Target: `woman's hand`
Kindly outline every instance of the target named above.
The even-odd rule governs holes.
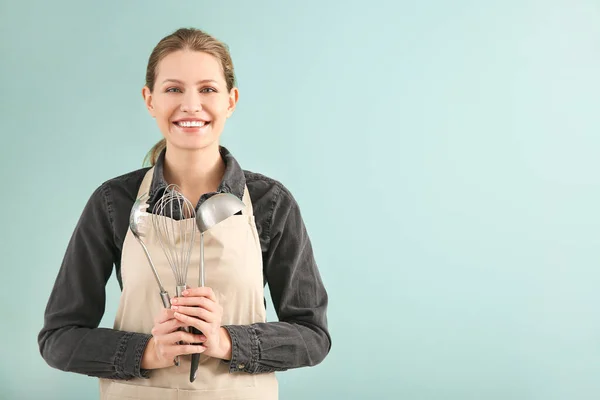
[[[187,325],[174,318],[172,309],[163,309],[155,320],[155,324],[151,332],[153,336],[148,343],[142,356],[141,365],[141,369],[155,369],[173,366],[176,356],[198,353],[202,353],[206,350],[205,346],[197,344],[187,344],[190,343],[203,343],[207,338],[203,335],[196,335],[177,329],[187,326]],[[185,344],[179,344],[181,342]]]
[[[227,330],[221,326],[221,322],[223,309],[218,303],[215,295],[211,288],[205,287],[200,287],[196,288],[188,288],[183,293],[183,297],[175,298],[171,299],[174,316],[183,326],[189,326],[198,329],[206,338],[202,345],[206,348],[203,354],[216,358],[227,360],[231,359],[231,339]]]

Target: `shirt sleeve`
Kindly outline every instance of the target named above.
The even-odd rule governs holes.
[[[105,310],[105,286],[111,274],[117,255],[111,210],[110,187],[105,184],[96,189],[85,206],[69,242],[46,307],[43,326],[38,336],[38,342],[41,355],[50,366],[65,371],[78,373],[96,377],[127,380],[136,377],[148,377],[148,371],[140,370],[141,359],[150,335],[122,331],[98,327]]]
[[[331,347],[331,339],[327,325],[327,315],[328,295],[321,278],[314,256],[311,242],[298,205],[290,193],[283,186],[279,186],[279,190],[274,202],[268,233],[270,240],[267,251],[263,253],[264,271],[277,315],[279,321],[243,325],[225,326],[232,338],[232,357],[230,363],[230,372],[240,372],[255,373],[279,371],[307,366],[313,366],[323,361]]]

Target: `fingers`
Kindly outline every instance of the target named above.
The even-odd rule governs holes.
[[[204,308],[198,307],[173,306],[173,310],[185,315],[193,317],[199,318],[209,323],[215,322],[219,320],[218,315],[210,310]],[[212,308],[217,308],[213,304]],[[180,320],[175,319],[176,321]]]
[[[181,342],[188,343],[204,343],[207,339],[205,335],[199,334],[195,334],[187,332],[181,330],[163,336],[159,338],[159,342],[168,345],[176,345]]]
[[[190,288],[186,289],[183,293],[183,298],[184,298],[191,297],[205,297],[213,301],[213,302],[217,302],[217,299],[215,294],[213,290],[209,287],[197,287],[195,288]],[[182,298],[178,298],[178,299],[182,299]]]
[[[192,345],[194,344],[187,345],[183,344],[185,345],[178,345],[177,348],[178,355],[187,355],[192,354],[203,353],[207,348],[201,345]]]
[[[158,336],[165,335],[169,333],[173,332],[185,326],[182,322],[174,318],[173,318],[165,322],[155,324],[151,332],[153,336]]]
[[[186,344],[181,345],[161,346],[157,348],[158,357],[164,360],[171,360],[180,355],[186,355],[190,354],[203,353],[206,349],[206,347],[202,345]]]
[[[201,307],[213,312],[218,311],[218,303],[206,297],[182,297],[180,298],[176,298],[172,299],[172,309],[177,309],[173,307],[182,306],[186,306]]]
[[[212,324],[208,322],[202,320],[195,317],[192,317],[175,311],[174,315],[176,319],[180,321],[187,326],[191,326],[197,329],[202,332],[211,332],[212,330],[211,326]]]
[[[198,334],[181,329],[190,326],[189,322],[184,322],[178,319],[174,318],[175,311],[170,309],[164,309],[156,316],[154,326],[151,332],[153,336],[153,351],[161,362],[166,366],[175,358],[180,355],[203,353],[207,348],[204,344],[209,339],[199,331]],[[186,312],[202,310],[201,311],[195,313],[205,318],[211,319],[212,312],[200,307],[184,307]],[[197,327],[207,324],[196,317],[188,317],[203,323],[191,325]],[[211,302],[207,298],[203,298],[208,302]]]
[[[172,310],[167,308],[163,308],[160,313],[156,316],[155,321],[155,325],[163,323],[174,318],[173,316],[173,312]]]

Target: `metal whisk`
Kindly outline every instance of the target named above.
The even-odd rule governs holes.
[[[152,222],[161,246],[174,275],[176,283],[176,296],[181,297],[183,292],[186,288],[187,273],[196,233],[195,216],[196,216],[195,209],[191,202],[185,198],[176,185],[172,184],[167,186],[163,194],[154,206],[152,216]]]

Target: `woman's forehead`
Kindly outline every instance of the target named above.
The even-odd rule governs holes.
[[[220,81],[224,79],[221,65],[218,59],[211,55],[204,52],[184,50],[171,53],[166,56],[159,62],[158,66],[157,77],[160,82],[167,79],[176,80],[182,83],[196,83],[204,81]]]

